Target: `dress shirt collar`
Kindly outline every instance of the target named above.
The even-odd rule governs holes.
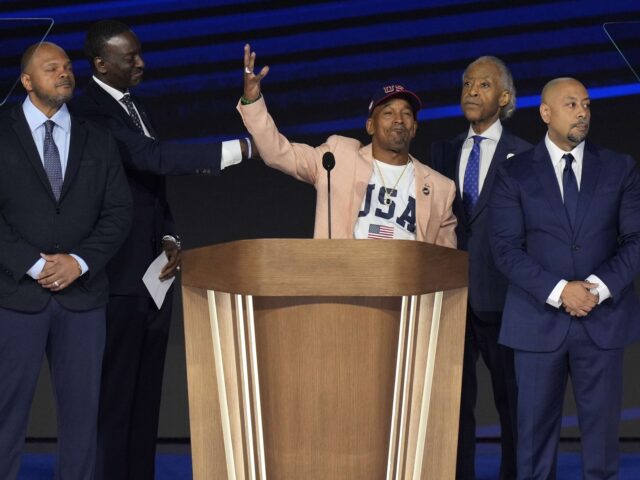
[[[49,118],[33,104],[28,96],[23,103],[23,111],[27,122],[32,133],[44,124],[47,120],[51,120],[55,122],[56,126],[64,130],[67,135],[70,131],[71,125],[71,118],[66,104],[63,104],[53,116]]]
[[[548,132],[545,137],[545,145],[549,153],[554,168],[559,168],[561,163],[562,163],[561,167],[564,168],[564,164],[563,155],[569,153],[573,155],[577,166],[581,167],[583,159],[584,153],[585,141],[581,142],[569,152],[566,152],[559,148],[549,137]]]
[[[111,86],[100,80],[94,76],[91,78],[104,90],[117,101],[120,103],[125,94],[129,94],[129,91],[127,90],[123,92]]]
[[[496,143],[498,142],[502,134],[503,128],[499,119],[497,119],[488,129],[481,134],[476,134],[471,125],[469,128],[466,140],[464,141],[473,141],[472,136],[479,135],[486,139],[492,140]]]

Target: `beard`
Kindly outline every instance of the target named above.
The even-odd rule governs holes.
[[[37,98],[43,103],[48,106],[56,109],[61,107],[65,103],[69,101],[73,96],[73,88],[67,93],[62,93],[54,95],[50,95],[44,92],[34,89],[34,93]]]
[[[577,145],[585,139],[588,133],[588,125],[587,123],[587,128],[582,132],[578,131],[574,131],[574,127],[578,127],[576,126],[581,125],[583,124],[575,124],[577,125],[573,125],[571,129],[567,135],[567,139],[573,143]]]

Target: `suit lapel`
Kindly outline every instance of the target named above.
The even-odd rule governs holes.
[[[125,121],[131,130],[138,132],[138,129],[124,107],[114,98],[95,82],[92,79],[87,88],[87,90],[93,97],[100,106],[101,110],[105,110],[111,114],[121,118]],[[133,95],[132,99],[141,115],[142,119],[152,135],[155,137],[155,133],[150,125],[149,119],[138,101]]]
[[[596,151],[591,145],[586,143],[584,151],[582,170],[575,223],[575,232],[578,232],[584,220],[585,216],[589,210],[590,203],[595,193],[602,166],[602,161]]]
[[[421,164],[418,160],[410,156],[414,166],[415,178],[416,221],[416,239],[422,241],[428,238],[427,231],[429,224],[432,202],[432,198],[434,194],[434,186],[428,169]]]
[[[61,201],[63,199],[70,187],[78,171],[82,157],[83,150],[87,133],[83,125],[76,119],[72,115],[71,122],[71,129],[69,151],[64,179],[60,197]]]
[[[495,178],[496,173],[500,163],[505,161],[508,153],[512,153],[512,145],[510,139],[510,135],[507,131],[503,129],[502,133],[497,145],[488,170],[479,196],[473,211],[471,219],[469,219],[469,223],[471,223],[487,205]]]
[[[147,113],[145,108],[140,101],[136,97],[132,96],[132,99],[140,115],[142,121],[152,137],[157,140],[157,133],[154,128]]]
[[[567,231],[570,237],[573,233],[570,222],[565,209],[557,179],[549,153],[543,139],[535,148],[533,160],[533,167],[545,193],[545,197],[549,203],[550,209]]]
[[[351,218],[355,218],[357,223],[359,211],[366,193],[367,188],[373,172],[373,166],[372,145],[368,144],[360,148],[358,158],[355,164],[354,179],[354,184],[351,209],[352,213]]]
[[[48,178],[28,124],[22,110],[22,106],[18,105],[13,110],[12,115],[14,119],[13,128],[30,164],[31,164],[40,180],[54,202],[56,201]]]

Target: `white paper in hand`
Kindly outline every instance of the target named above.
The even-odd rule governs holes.
[[[164,250],[150,265],[142,278],[143,282],[148,290],[158,309],[160,309],[166,296],[167,291],[171,286],[175,279],[175,276],[162,282],[159,278],[161,270],[168,262],[168,258]]]

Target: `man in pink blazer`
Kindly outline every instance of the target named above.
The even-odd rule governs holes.
[[[400,85],[388,85],[376,92],[370,105],[366,128],[373,141],[365,147],[356,139],[333,135],[323,144],[315,148],[305,144],[291,143],[279,133],[275,124],[268,112],[260,90],[260,82],[270,70],[265,66],[258,74],[254,74],[255,53],[246,44],[244,54],[244,93],[237,107],[265,163],[298,179],[314,185],[317,192],[314,238],[328,238],[328,205],[327,174],[322,165],[323,154],[330,152],[335,156],[335,167],[332,171],[331,194],[332,215],[331,226],[332,238],[381,238],[412,239],[454,248],[456,244],[456,219],[452,211],[455,189],[454,182],[421,163],[409,154],[409,147],[417,129],[417,113],[421,106],[419,97]]]

